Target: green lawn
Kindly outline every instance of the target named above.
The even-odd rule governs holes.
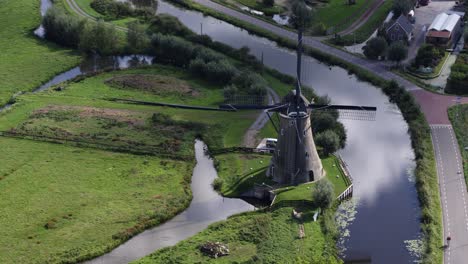
[[[348,187],[344,177],[345,177],[339,165],[337,158],[333,156],[328,157],[322,160],[323,167],[327,174],[326,177],[334,186],[335,196],[337,197]],[[312,194],[314,186],[314,182],[312,183],[307,183],[299,185],[295,187],[287,187],[280,190],[277,190],[278,194],[275,200],[275,204],[276,203],[287,200],[287,201],[302,200],[312,201]]]
[[[97,18],[102,18],[103,16],[99,13],[94,10],[91,6],[91,3],[94,1],[92,0],[75,0],[76,4],[85,12],[90,15]]]
[[[317,8],[317,20],[325,24],[327,28],[332,26],[336,27],[336,32],[338,32],[345,29],[353,23],[357,19],[362,15],[374,0],[356,0],[356,4],[352,5],[348,5],[347,1],[341,0],[331,0],[323,7]]]
[[[451,120],[456,136],[462,155],[463,160],[464,174],[466,182],[468,183],[468,150],[465,150],[466,147],[468,147],[468,133],[467,135],[468,127],[468,105],[461,105],[457,106],[450,107],[448,111],[450,120]]]
[[[389,13],[392,7],[392,1],[385,1],[368,19],[365,23],[352,34],[347,35],[343,37],[344,45],[352,45],[355,43],[361,43],[365,41],[377,30],[379,26],[381,26],[383,22]]]
[[[0,263],[57,263],[63,261],[74,262],[85,256],[98,255],[121,243],[124,238],[139,228],[155,225],[172,216],[187,206],[190,200],[189,182],[193,163],[164,160],[154,157],[137,156],[24,140],[0,138],[2,166],[0,170],[0,206],[2,213],[0,224],[4,228],[0,228]]]
[[[238,197],[243,193],[251,188],[254,183],[260,183],[271,184],[271,180],[266,177],[265,173],[270,161],[271,157],[270,155],[248,154],[230,153],[216,156],[218,176],[220,182],[222,182],[220,191],[224,196],[231,197]]]
[[[39,39],[33,35],[33,31],[38,27],[40,23],[39,0],[20,0],[10,1],[0,0],[0,25],[2,25],[0,32],[0,105],[5,104],[10,98],[14,94],[19,91],[29,91],[39,86],[50,79],[57,74],[75,66],[79,63],[80,57],[73,51],[61,48],[51,43]]]
[[[251,212],[231,217],[226,221],[218,222],[191,238],[179,243],[175,246],[162,249],[142,259],[131,263],[145,264],[158,263],[176,263],[180,264],[189,263],[325,263],[329,264],[342,263],[334,254],[334,243],[322,227],[322,221],[312,222],[313,211],[309,210],[304,211],[303,221],[305,237],[302,239],[298,238],[300,221],[291,218],[292,207],[284,207],[271,212]],[[229,248],[230,255],[216,259],[203,255],[198,248],[208,241],[225,243]]]

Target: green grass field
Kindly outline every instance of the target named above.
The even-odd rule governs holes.
[[[268,168],[271,157],[270,155],[248,154],[230,153],[215,156],[217,163],[217,168],[219,180],[216,181],[222,181],[221,189],[219,190],[223,196],[232,197],[239,197],[244,192],[252,188],[254,183],[260,183],[271,184],[271,179],[267,178],[265,174],[267,168]]]
[[[365,23],[352,34],[347,35],[342,38],[346,45],[353,45],[355,41],[355,43],[361,43],[367,40],[382,24],[385,19],[390,11],[392,7],[392,1],[385,1],[368,19]]]
[[[356,0],[356,4],[352,5],[348,5],[347,1],[341,0],[331,0],[323,7],[319,7],[316,12],[317,20],[325,24],[327,28],[332,27],[332,26],[336,27],[336,32],[346,29],[350,25],[364,13],[366,9],[374,0]]]
[[[313,211],[305,209],[302,221],[291,218],[292,207],[284,207],[271,212],[258,212],[246,213],[231,217],[226,221],[219,222],[212,225],[207,229],[189,239],[179,243],[175,247],[170,247],[157,251],[151,255],[132,263],[136,264],[167,263],[177,263],[181,264],[190,263],[325,263],[329,264],[342,263],[334,254],[334,245],[322,228],[322,221],[312,222]],[[230,255],[216,259],[203,255],[198,248],[208,241],[215,242],[221,242],[227,245],[230,251]],[[304,224],[305,238],[299,239],[299,223]]]
[[[23,140],[0,138],[2,166],[0,168],[0,206],[2,210],[0,225],[7,228],[2,228],[0,232],[0,263],[57,263],[61,261],[74,262],[85,256],[98,255],[121,243],[122,236],[134,232],[133,227],[140,225],[155,225],[177,213],[188,205],[190,198],[189,182],[193,163],[164,160],[154,157],[137,156]]]
[[[335,196],[337,197],[348,187],[336,157],[331,156],[322,160],[322,164],[327,174],[326,177],[334,186]],[[287,187],[283,189],[277,191],[278,194],[275,200],[275,203],[278,203],[282,201],[288,201],[303,200],[312,201],[312,194],[314,186],[314,183],[305,183],[307,184],[302,184],[295,187]]]
[[[14,94],[20,91],[29,91],[39,86],[50,79],[57,74],[75,66],[80,62],[80,58],[76,52],[61,48],[51,43],[41,40],[32,33],[40,25],[40,14],[39,7],[40,1],[24,0],[8,1],[2,0],[0,3],[0,23],[2,26],[0,30],[0,69],[0,105],[5,104],[10,98]]]
[[[466,182],[468,183],[468,150],[464,149],[468,147],[468,137],[467,133],[468,129],[468,105],[461,105],[457,106],[450,107],[448,111],[451,122],[455,132],[462,156],[463,161],[464,173]]]

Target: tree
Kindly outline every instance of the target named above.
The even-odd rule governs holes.
[[[127,40],[128,48],[130,53],[145,53],[145,51],[149,48],[150,42],[149,36],[146,33],[145,26],[137,22],[133,23],[131,23],[128,28],[127,36]]]
[[[112,25],[107,25],[104,21],[100,20],[97,23],[93,22],[87,22],[84,26],[82,31],[80,35],[80,42],[79,46],[80,50],[85,52],[98,53],[102,55],[107,55],[117,52],[117,33],[115,27]]]
[[[363,49],[364,55],[368,58],[372,59],[376,59],[380,56],[384,55],[388,47],[387,41],[382,37],[375,37],[371,39],[370,39],[362,49]]]
[[[414,62],[414,66],[418,67],[422,65],[423,66],[427,67],[431,66],[432,67],[437,65],[440,60],[444,55],[444,50],[434,46],[431,44],[423,44],[419,49],[415,58]]]
[[[412,0],[394,0],[392,10],[394,14],[394,18],[396,18],[403,14],[403,15],[407,15],[412,8]]]
[[[72,47],[76,47],[79,45],[80,39],[79,40],[80,33],[84,25],[84,21],[78,18],[73,16],[68,16],[62,9],[52,6],[47,12],[43,19],[42,23],[45,29],[45,38],[52,41],[62,45]]]
[[[466,33],[465,31],[464,38],[465,47],[468,46],[468,30]]]
[[[327,130],[325,131],[317,134],[315,138],[315,141],[318,146],[322,148],[323,155],[326,156],[330,155],[330,154],[335,152],[339,149],[340,145],[340,140],[337,134],[332,130]]]
[[[312,198],[315,205],[321,208],[329,208],[333,201],[334,197],[334,188],[330,181],[324,178],[316,182],[314,187],[313,189]]]
[[[397,63],[397,67],[401,61],[407,58],[408,53],[408,49],[404,43],[400,42],[395,42],[391,44],[388,50],[388,59]]]
[[[291,24],[294,28],[299,29],[304,29],[308,27],[309,27],[312,22],[313,18],[313,12],[307,8],[306,3],[302,0],[296,0],[293,4],[292,9]]]
[[[274,5],[274,0],[262,0],[263,4],[266,6],[273,7]]]

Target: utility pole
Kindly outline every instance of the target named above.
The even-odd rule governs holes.
[[[203,23],[200,23],[200,35],[203,35]]]

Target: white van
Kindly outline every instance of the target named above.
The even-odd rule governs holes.
[[[265,144],[266,148],[274,148],[272,149],[276,148],[277,140],[278,139],[272,138],[266,138],[266,142]]]

